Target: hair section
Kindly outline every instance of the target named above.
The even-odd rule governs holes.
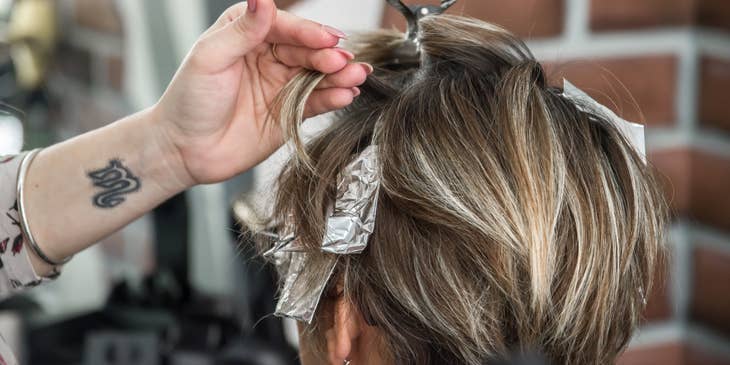
[[[328,208],[333,202],[338,173],[369,144],[378,144],[382,183],[375,230],[364,254],[338,258],[335,279],[345,287],[344,294],[383,335],[382,347],[397,364],[477,364],[516,350],[538,350],[557,364],[611,364],[626,345],[639,321],[662,249],[665,207],[649,168],[615,126],[602,114],[584,112],[546,83],[544,71],[521,40],[497,26],[469,18],[444,15],[422,19],[420,39],[422,50],[421,64],[397,64],[393,56],[404,41],[402,33],[381,31],[363,36],[353,46],[359,61],[372,63],[376,70],[363,87],[361,96],[351,106],[336,115],[334,125],[306,144],[298,136],[306,99],[322,76],[308,71],[293,81],[277,101],[282,113],[274,116],[298,150],[280,175],[272,223],[292,219],[299,242],[311,251],[309,266],[313,273],[337,258],[319,252]],[[327,305],[323,302],[308,332],[313,339],[324,338]]]

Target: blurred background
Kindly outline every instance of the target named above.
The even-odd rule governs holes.
[[[669,243],[672,253],[667,274],[657,273],[661,283],[650,297],[644,325],[619,364],[715,365],[730,364],[730,21],[730,0],[461,0],[450,10],[501,24],[526,39],[557,85],[564,77],[628,119],[646,123],[649,160],[658,170],[673,212]],[[255,170],[224,184],[199,187],[177,197],[99,245],[75,257],[58,281],[0,303],[0,331],[25,364],[63,365],[68,364],[295,364],[296,358],[293,324],[272,317],[275,291],[271,272],[254,259],[245,245],[240,249],[231,207],[238,196],[270,189],[270,180],[285,154],[285,150]],[[22,121],[0,112],[0,154],[25,149],[48,145],[104,125],[155,102],[198,35],[234,0],[0,0],[0,100],[25,112]],[[404,27],[399,14],[386,8],[384,0],[281,0],[279,7],[352,33],[384,27]]]

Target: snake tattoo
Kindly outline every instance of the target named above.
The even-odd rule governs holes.
[[[95,186],[104,190],[93,197],[93,204],[98,207],[103,208],[113,208],[121,204],[126,201],[125,195],[138,191],[141,186],[140,180],[130,172],[128,168],[124,166],[120,160],[114,159],[109,162],[108,167],[87,173]]]

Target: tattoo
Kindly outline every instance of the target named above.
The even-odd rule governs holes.
[[[110,161],[109,166],[102,169],[90,172],[88,175],[91,179],[95,187],[105,189],[93,197],[93,204],[100,208],[113,208],[121,204],[126,201],[125,195],[138,191],[141,185],[139,178],[133,175],[128,168],[124,166],[120,160],[115,159]]]

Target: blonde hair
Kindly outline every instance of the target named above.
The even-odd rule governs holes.
[[[334,125],[305,145],[298,133],[306,99],[322,76],[308,71],[292,82],[276,101],[280,114],[274,116],[299,150],[280,174],[272,223],[292,219],[299,242],[311,251],[308,267],[314,273],[338,258],[319,251],[328,206],[333,204],[337,174],[369,144],[378,144],[382,183],[375,230],[364,254],[339,257],[335,278],[345,286],[344,295],[383,336],[382,347],[397,364],[477,364],[515,350],[539,350],[556,364],[611,364],[629,341],[645,305],[643,294],[651,290],[653,273],[662,253],[665,206],[651,172],[617,128],[602,115],[583,111],[547,84],[543,69],[520,39],[495,25],[464,17],[442,15],[421,20],[421,62],[413,65],[394,62],[395,55],[404,41],[401,32],[381,31],[364,36],[353,46],[359,61],[373,63],[375,72],[362,87],[362,94],[350,107],[336,114]],[[333,315],[321,307],[308,333],[314,340],[324,338],[323,317]]]

